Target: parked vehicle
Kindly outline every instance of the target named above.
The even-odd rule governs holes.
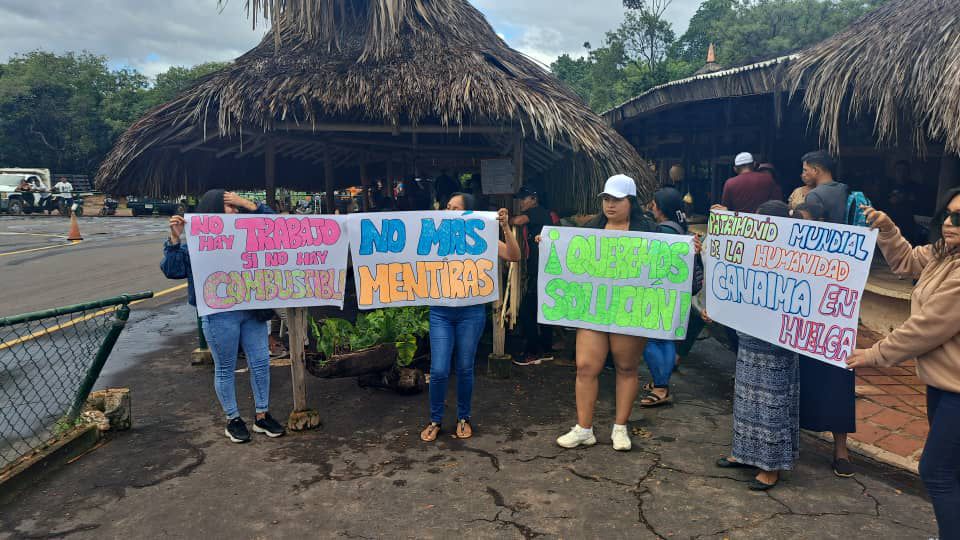
[[[68,216],[72,205],[77,215],[82,215],[82,198],[76,194],[66,193],[62,194],[50,189],[50,171],[46,169],[32,169],[13,168],[9,169],[0,169],[0,211],[14,215],[57,212],[64,216]]]
[[[156,214],[170,216],[187,212],[187,206],[181,202],[173,202],[152,198],[128,197],[127,202],[127,206],[131,211],[133,216],[143,216]]]

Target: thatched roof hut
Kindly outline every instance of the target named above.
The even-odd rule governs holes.
[[[922,150],[926,139],[945,142],[947,152],[960,155],[960,3],[956,0],[891,0],[860,18],[847,29],[803,52],[791,68],[790,77],[794,84],[805,86],[804,102],[812,117],[819,119],[821,135],[835,152],[839,148],[841,125],[859,117],[873,119],[878,144],[895,144],[900,134],[910,134],[917,148]]]
[[[291,188],[323,190],[316,171],[325,169],[342,184],[356,181],[361,163],[381,172],[396,161],[409,163],[414,159],[479,159],[513,155],[525,179],[540,178],[557,205],[595,210],[595,196],[604,179],[618,171],[635,176],[643,192],[652,188],[652,176],[635,150],[556,78],[502,41],[479,12],[465,0],[291,0],[281,3],[254,0],[251,11],[269,16],[274,27],[261,43],[227,68],[209,76],[168,103],[151,110],[122,136],[97,173],[97,185],[104,191],[171,195],[213,186],[264,187],[264,164],[275,157],[278,183]]]

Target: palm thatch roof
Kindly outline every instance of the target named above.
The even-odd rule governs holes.
[[[650,194],[653,176],[633,148],[556,78],[502,41],[479,12],[465,0],[247,0],[251,15],[269,18],[272,28],[262,42],[228,67],[205,78],[172,101],[150,111],[123,134],[98,171],[97,186],[108,192],[171,194],[214,186],[263,187],[266,149],[276,148],[278,185],[306,189],[323,189],[316,173],[325,158],[333,162],[337,179],[356,177],[356,163],[363,160],[379,168],[387,158],[401,162],[412,158],[487,158],[510,155],[515,145],[522,147],[525,178],[541,178],[557,205],[594,210],[596,193],[607,176],[621,172],[636,177],[642,193]]]
[[[747,65],[716,71],[712,70],[686,78],[673,81],[657,86],[603,113],[606,120],[614,126],[632,118],[650,115],[665,109],[692,102],[772,93],[787,89],[788,66],[797,59],[797,55],[789,55]]]
[[[834,151],[838,149],[841,123],[859,117],[873,118],[876,135],[880,144],[895,144],[901,132],[910,135],[921,152],[926,138],[944,142],[949,153],[960,153],[960,3],[956,0],[891,0],[860,18],[847,29],[804,52],[791,68],[791,79],[806,86],[804,101],[812,116],[820,118],[820,133]]]

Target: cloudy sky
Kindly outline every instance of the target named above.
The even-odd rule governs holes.
[[[242,9],[243,0],[231,0],[220,14],[216,0],[167,0],[160,2],[132,0],[0,0],[0,63],[16,53],[39,49],[57,52],[84,50],[108,56],[114,66],[131,66],[150,75],[163,71],[171,65],[193,65],[204,62],[233,59],[254,46],[263,34],[262,29],[253,30]],[[617,26],[623,17],[622,0],[471,0],[486,16],[496,30],[515,48],[547,64],[562,53],[581,54],[583,42],[600,43],[604,32]],[[679,35],[701,0],[674,0],[666,15]]]

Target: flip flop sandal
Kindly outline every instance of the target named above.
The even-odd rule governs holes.
[[[662,397],[655,393],[651,390],[644,395],[641,399],[640,406],[643,407],[655,407],[667,404],[672,402],[672,395],[668,391],[667,395]]]
[[[641,389],[645,392],[650,392],[653,390],[654,386],[655,385],[651,382],[647,382],[649,383],[644,384]]]
[[[431,442],[435,441],[437,437],[440,432],[441,428],[440,424],[432,422],[421,432],[420,436],[421,440],[425,442]]]
[[[772,484],[767,484],[758,480],[755,478],[750,481],[748,485],[748,489],[752,491],[766,491],[771,489],[775,487],[778,483],[779,479]]]
[[[472,427],[467,419],[461,419],[458,423],[456,430],[456,438],[461,439],[467,439],[472,437]]]
[[[756,468],[752,466],[742,463],[738,461],[734,461],[727,457],[722,457],[724,458],[719,458],[716,462],[716,466],[722,468]]]

